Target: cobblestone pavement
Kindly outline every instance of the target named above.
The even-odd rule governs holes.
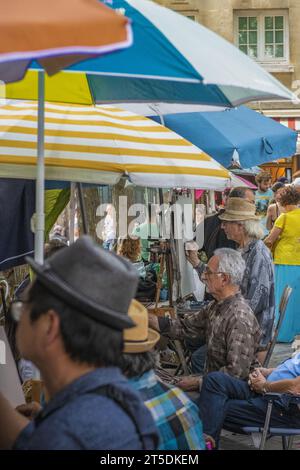
[[[220,443],[220,448],[223,450],[254,450],[256,449],[253,443],[251,436],[241,435],[231,433],[226,431],[222,431],[222,435]],[[270,367],[274,367],[287,358],[292,354],[291,344],[279,343],[275,346],[273,354],[270,361]],[[267,441],[266,449],[271,450],[278,450],[282,449],[281,441],[281,437],[273,437]],[[300,436],[294,437],[293,449],[300,450]]]

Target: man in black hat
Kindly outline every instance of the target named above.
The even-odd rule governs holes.
[[[0,448],[27,449],[154,449],[158,443],[157,432],[150,413],[116,366],[123,349],[123,329],[135,326],[128,314],[138,281],[135,269],[129,262],[96,246],[89,237],[82,237],[77,242],[53,255],[41,266],[31,259],[27,260],[36,274],[36,279],[26,293],[23,301],[12,305],[12,314],[19,322],[17,332],[17,344],[22,356],[32,361],[39,369],[50,399],[46,405],[31,422],[12,408],[7,400],[0,393]]]

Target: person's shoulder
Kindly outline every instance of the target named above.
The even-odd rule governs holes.
[[[221,226],[221,221],[219,218],[219,214],[223,213],[222,212],[222,211],[206,215],[204,219],[204,225],[205,231],[210,230],[212,230],[214,227]]]
[[[268,248],[265,244],[263,240],[259,239],[252,244],[252,250],[256,257],[257,256],[263,256],[268,258],[269,260],[270,256],[272,260],[272,258],[270,254],[270,250]]]
[[[218,211],[210,214],[206,214],[205,216],[205,220],[209,220],[213,218],[217,218],[218,216],[224,212],[225,212],[225,209],[221,209]]]
[[[271,263],[273,267],[273,260],[272,255],[270,250],[266,245],[263,240],[258,240],[257,248],[258,254],[261,258],[264,263]]]
[[[110,443],[115,442],[121,446],[120,435],[121,431],[127,436],[126,439],[135,439],[135,429],[129,417],[115,401],[105,396],[90,393],[85,395],[80,395],[74,400],[63,407],[47,419],[41,424],[36,431],[39,435],[39,439],[44,440],[48,434],[54,437],[48,444],[48,448],[85,449],[99,449],[112,448]]]
[[[275,211],[276,209],[276,203],[272,203],[270,204],[269,205],[267,211],[270,212]]]
[[[249,301],[240,293],[236,294],[238,295],[232,297],[231,300],[229,307],[232,313],[231,317],[235,317],[239,319],[242,317],[254,316],[254,314],[249,304]]]

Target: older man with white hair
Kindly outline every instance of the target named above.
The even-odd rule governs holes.
[[[187,314],[183,317],[175,319],[159,318],[153,315],[149,315],[149,325],[163,334],[174,339],[200,338],[207,344],[207,355],[205,372],[222,371],[232,376],[244,379],[248,376],[250,370],[256,363],[256,358],[261,332],[257,321],[248,303],[243,297],[240,291],[240,286],[245,272],[245,262],[239,252],[228,248],[221,248],[214,252],[201,276],[209,291],[215,299],[199,311]],[[197,390],[201,382],[199,377],[188,377],[179,381],[177,385],[186,390]]]

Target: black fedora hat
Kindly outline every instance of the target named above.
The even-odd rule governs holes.
[[[37,263],[31,258],[25,258],[36,274],[38,280],[53,294],[76,310],[98,322],[117,330],[121,330],[135,326],[128,313],[131,301],[136,292],[138,281],[137,271],[131,263],[113,253],[98,247],[89,236],[83,236],[70,246],[62,249],[47,259],[43,265]]]

